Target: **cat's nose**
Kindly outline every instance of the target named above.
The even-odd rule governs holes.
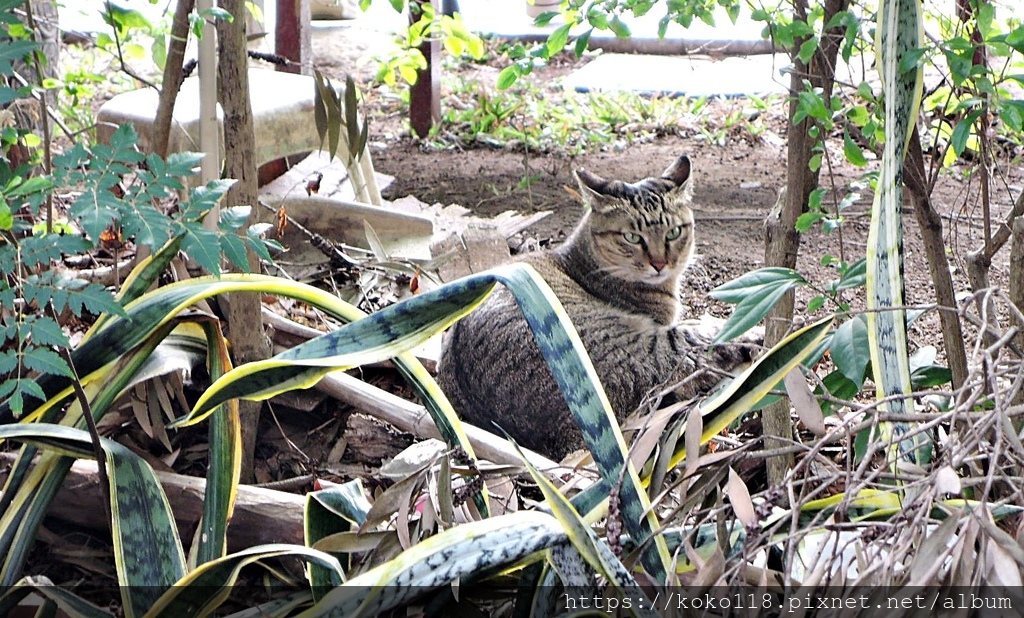
[[[667,263],[666,261],[658,260],[650,260],[650,265],[654,268],[656,272],[660,273],[666,267]]]

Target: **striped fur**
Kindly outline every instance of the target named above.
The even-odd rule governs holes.
[[[616,415],[621,419],[632,412],[665,385],[683,379],[708,364],[729,369],[750,358],[744,349],[739,355],[736,347],[718,348],[709,356],[708,340],[678,325],[680,279],[694,252],[693,214],[688,206],[691,194],[690,161],[683,155],[658,178],[648,178],[633,184],[602,178],[580,169],[576,177],[587,208],[580,222],[562,247],[524,257],[545,279],[565,307],[593,361]],[[481,307],[457,323],[447,335],[437,380],[459,414],[470,423],[492,431],[497,424],[524,446],[557,458],[583,446],[581,435],[510,293],[499,288]],[[710,375],[689,385],[687,394],[710,385],[717,379]]]

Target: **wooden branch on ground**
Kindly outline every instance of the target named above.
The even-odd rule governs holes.
[[[423,406],[410,402],[343,373],[337,372],[324,377],[317,385],[317,389],[363,412],[393,425],[400,430],[411,433],[421,438],[441,438],[433,421]],[[481,429],[463,422],[463,428],[478,457],[495,463],[521,466],[522,462],[509,441]],[[557,463],[539,454],[523,449],[529,461],[541,471],[550,471],[561,467]]]
[[[303,521],[305,496],[240,484],[233,517],[228,530],[228,551],[232,552],[258,545],[272,543],[304,544]],[[73,466],[47,514],[61,520],[95,530],[110,529],[104,515],[103,494],[100,490],[97,466],[94,461],[78,460]],[[158,471],[156,475],[164,489],[182,534],[182,538],[188,539],[201,517],[206,483],[205,479]],[[0,482],[6,482],[7,474],[15,458],[15,453],[0,453]]]

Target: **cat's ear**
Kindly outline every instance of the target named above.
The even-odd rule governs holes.
[[[600,177],[580,167],[574,173],[585,205],[596,212],[601,213],[607,212],[621,205],[621,199],[609,193],[611,182]]]
[[[682,155],[676,160],[662,173],[661,178],[670,181],[675,185],[675,189],[670,190],[670,194],[677,195],[684,199],[689,199],[692,194],[693,186],[693,182],[691,178],[691,163],[689,159],[686,155]]]

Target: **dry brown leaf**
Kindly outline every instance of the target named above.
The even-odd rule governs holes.
[[[1021,577],[1021,567],[1009,552],[1004,549],[996,542],[990,540],[986,545],[986,563],[988,567],[988,572],[985,580],[989,585],[1021,588],[1024,583]]]
[[[949,517],[928,534],[918,550],[910,567],[910,586],[917,586],[933,585],[940,582],[935,580],[937,574],[951,552],[951,542],[956,531],[960,520],[954,517]]]
[[[960,479],[955,470],[951,467],[947,465],[942,467],[936,472],[934,484],[936,496],[940,496],[946,494],[959,495],[962,489]]]
[[[686,476],[691,476],[697,469],[700,452],[700,442],[703,431],[703,425],[702,418],[699,407],[694,407],[690,412],[687,419],[684,436],[684,442],[686,450],[684,471]]]
[[[799,368],[795,368],[784,377],[784,384],[788,395],[798,416],[808,430],[818,436],[827,435],[823,416],[819,405]]]
[[[748,528],[756,526],[758,522],[756,511],[751,499],[749,491],[741,477],[730,466],[729,471],[729,478],[726,485],[726,492],[729,497],[733,509],[741,523]]]

